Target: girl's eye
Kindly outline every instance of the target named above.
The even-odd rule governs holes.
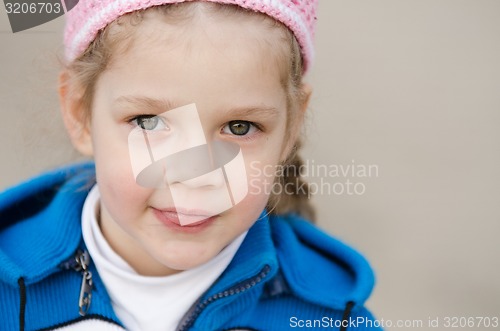
[[[131,122],[135,124],[141,128],[142,129],[148,131],[153,131],[162,130],[166,128],[166,126],[164,122],[159,116],[151,115],[141,115],[143,116],[138,116],[134,118]]]
[[[256,129],[254,124],[252,122],[239,120],[237,121],[232,121],[227,124],[224,128],[223,131],[224,133],[228,133],[240,136],[242,136],[247,135],[251,130],[252,132]]]

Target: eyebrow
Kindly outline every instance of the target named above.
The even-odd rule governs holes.
[[[243,118],[248,117],[269,118],[274,117],[279,115],[279,111],[276,107],[258,106],[252,106],[250,107],[240,107],[230,108],[224,111],[224,115],[236,118],[240,117]]]
[[[122,106],[133,106],[134,108],[138,108],[146,112],[156,113],[158,112],[162,113],[167,111],[173,109],[177,108],[181,106],[180,104],[166,99],[155,99],[147,97],[139,96],[122,96],[118,98],[112,103]]]
[[[154,99],[149,97],[139,96],[121,96],[114,101],[114,104],[126,106],[130,105],[135,108],[139,108],[145,112],[149,112],[153,114],[158,113],[163,113],[176,108],[183,106],[183,104],[166,99]],[[279,115],[279,111],[276,107],[262,106],[247,106],[243,107],[231,107],[221,111],[222,114],[228,116],[236,118],[241,117],[243,118],[253,116],[268,118]]]

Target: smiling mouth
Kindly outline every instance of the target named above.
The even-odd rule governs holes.
[[[184,228],[193,228],[200,227],[214,220],[218,216],[206,211],[200,210],[192,210],[180,208],[174,208],[158,209],[154,208],[154,211],[157,217],[165,224]]]

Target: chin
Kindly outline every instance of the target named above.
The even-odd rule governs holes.
[[[188,270],[194,268],[207,262],[212,258],[219,252],[212,254],[206,251],[201,254],[197,252],[193,251],[187,251],[183,254],[178,254],[174,256],[166,256],[159,259],[159,262],[169,269],[178,270]]]
[[[191,269],[195,268],[200,265],[201,265],[207,261],[188,261],[190,262],[182,261],[169,261],[169,263],[164,263],[165,267],[171,270],[182,271],[190,270]]]

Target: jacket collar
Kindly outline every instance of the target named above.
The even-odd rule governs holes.
[[[271,222],[273,238],[276,248],[280,267],[289,287],[294,294],[306,301],[325,307],[343,310],[349,302],[361,305],[367,300],[373,288],[375,279],[371,267],[362,255],[340,241],[321,231],[310,223],[295,215],[291,215],[284,217],[273,217]]]
[[[250,228],[246,237],[233,259],[218,281],[206,295],[211,295],[220,292],[260,273],[264,267],[268,266],[271,269],[266,278],[270,278],[277,272],[278,264],[276,250],[271,235],[270,219],[264,211],[254,225]]]
[[[20,277],[24,278],[26,285],[36,282],[57,270],[60,263],[73,256],[81,241],[81,233],[80,222],[73,221],[81,218],[81,210],[89,189],[93,180],[94,165],[89,163],[76,166],[61,168],[6,191],[0,195],[0,228],[16,223],[0,232],[0,279],[13,286],[17,286],[17,281]]]

